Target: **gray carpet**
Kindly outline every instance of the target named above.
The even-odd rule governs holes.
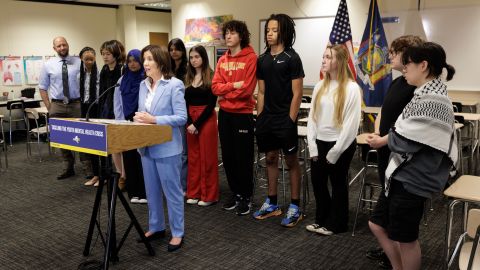
[[[156,255],[149,257],[144,246],[136,243],[137,232],[132,230],[119,254],[120,261],[111,265],[109,269],[377,269],[376,263],[365,258],[365,251],[377,245],[367,226],[367,213],[360,213],[356,236],[352,237],[350,232],[328,237],[324,237],[307,232],[305,226],[313,222],[314,205],[312,193],[310,203],[307,207],[305,220],[289,230],[280,226],[280,217],[258,222],[250,216],[240,217],[221,209],[221,203],[205,208],[185,205],[185,246],[176,253],[167,253],[166,248],[169,238],[153,243]],[[102,260],[104,248],[95,231],[91,254],[88,258],[82,255],[95,194],[95,188],[83,186],[84,180],[77,169],[77,176],[64,180],[55,180],[62,166],[58,155],[48,156],[40,163],[36,151],[33,158],[27,158],[24,143],[18,138],[16,143],[8,150],[10,165],[7,171],[0,172],[0,240],[0,269],[76,269],[79,264],[87,260]],[[421,226],[421,242],[423,254],[422,269],[442,269],[446,213],[446,201],[441,195],[433,200],[434,211],[428,213],[428,226]],[[117,209],[117,234],[122,234],[130,221],[119,203]],[[147,221],[147,207],[143,205],[131,205],[141,225],[146,229]],[[352,226],[359,182],[355,182],[350,191],[350,230]],[[221,183],[221,199],[226,198],[228,191],[223,169],[220,169]],[[256,191],[255,204],[261,204],[266,191],[260,184]],[[106,230],[106,208],[104,195],[100,216],[101,227]],[[355,161],[351,172],[357,172],[361,162]],[[42,147],[45,157],[47,148]]]

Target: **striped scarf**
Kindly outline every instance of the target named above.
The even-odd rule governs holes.
[[[405,107],[402,113],[398,118],[395,124],[395,132],[407,139],[436,149],[448,155],[455,165],[458,157],[457,143],[454,124],[454,116],[453,107],[451,102],[447,95],[447,90],[446,86],[439,77],[428,82],[415,90],[413,98]],[[410,153],[391,153],[390,160],[386,172],[386,194],[387,196],[392,177],[401,164],[410,160],[414,156]]]

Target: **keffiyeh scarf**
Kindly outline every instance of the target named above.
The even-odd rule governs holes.
[[[447,88],[439,77],[428,82],[415,90],[413,99],[408,103],[395,123],[395,132],[407,139],[433,148],[446,153],[455,165],[458,157],[457,142],[455,133],[453,107],[451,102],[447,95]],[[388,191],[392,177],[402,164],[410,160],[414,154],[410,153],[392,153],[388,166],[386,170],[386,194],[388,197]]]

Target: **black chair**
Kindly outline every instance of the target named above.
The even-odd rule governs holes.
[[[3,152],[4,150],[5,164],[6,162],[5,167],[8,168],[8,167],[7,148],[6,143],[4,131],[3,126],[4,119],[4,115],[0,115],[0,137],[1,135],[0,142],[1,145]],[[0,168],[2,167],[1,158],[0,159]]]
[[[311,103],[312,98],[309,96],[302,96],[302,103]]]
[[[24,109],[25,105],[23,100],[15,100],[13,101],[8,101],[6,105],[9,115],[8,119],[4,119],[4,122],[8,122],[9,124],[9,132],[10,146],[12,146],[12,123],[15,122],[23,122],[25,126],[25,130],[27,131],[27,135],[28,137],[28,133],[27,129],[28,125],[27,120]]]
[[[464,128],[458,134],[458,145],[460,156],[459,154],[460,162],[460,167],[462,174],[466,173],[464,166],[464,158],[468,159],[468,167],[469,171],[472,171],[474,162],[474,154],[475,147],[474,138],[475,128],[473,123],[469,121],[465,121],[464,116],[455,115],[454,117],[456,123],[464,124]],[[468,155],[464,156],[463,153],[464,151],[468,153]]]
[[[35,90],[35,88],[26,88],[22,90],[21,91],[21,96],[23,97],[30,98],[34,98]]]
[[[462,103],[458,102],[452,102],[453,108],[455,113],[456,112],[462,112]]]

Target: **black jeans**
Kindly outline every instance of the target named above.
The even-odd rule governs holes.
[[[352,158],[355,152],[356,144],[354,140],[351,145],[345,150],[335,164],[328,164],[326,160],[326,156],[328,152],[336,143],[316,140],[318,151],[318,161],[311,161],[311,174],[312,182],[316,203],[316,223],[335,233],[347,232],[348,228],[348,172]],[[330,180],[332,190],[330,195],[328,187],[328,180]]]
[[[238,194],[245,198],[250,198],[253,191],[253,174],[254,152],[254,123],[252,114],[234,113],[226,112],[220,109],[218,120],[218,127],[221,146],[222,160],[229,186],[233,194]]]

